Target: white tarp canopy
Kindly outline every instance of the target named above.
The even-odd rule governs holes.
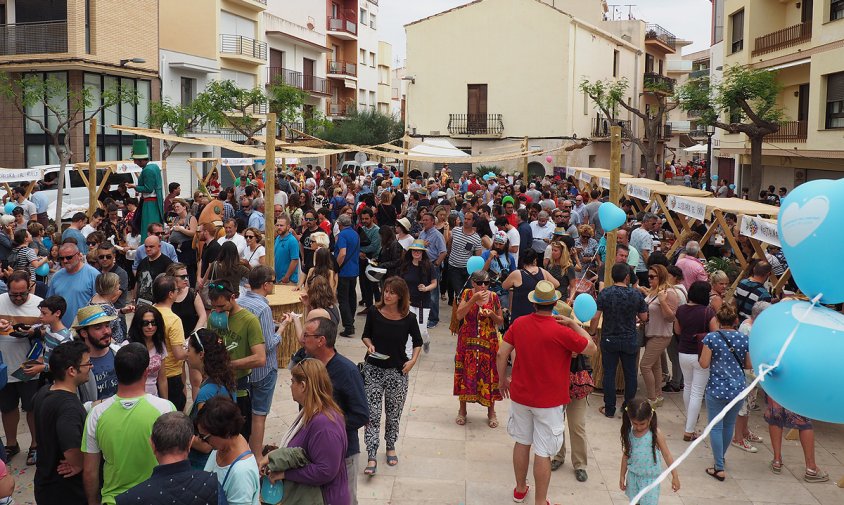
[[[689,153],[706,153],[707,151],[707,145],[705,144],[697,144],[697,145],[690,147],[684,149],[684,152]]]
[[[451,158],[460,157],[470,157],[470,155],[459,149],[445,139],[432,138],[425,141],[409,150],[409,154],[418,156],[445,157]]]

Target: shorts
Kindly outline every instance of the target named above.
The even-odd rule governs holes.
[[[38,390],[38,380],[32,380],[23,382],[9,382],[0,392],[0,412],[5,414],[16,410],[20,404],[23,412],[31,412],[33,409],[33,403],[34,397]]]
[[[510,414],[507,429],[508,434],[519,444],[532,446],[535,454],[541,457],[553,457],[559,452],[564,440],[565,414],[565,405],[548,408],[537,408],[525,406],[511,400]]]
[[[277,380],[278,369],[272,369],[266,377],[256,382],[250,382],[251,407],[253,415],[266,416],[270,410]]]

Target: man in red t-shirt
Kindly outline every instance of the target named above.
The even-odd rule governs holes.
[[[559,315],[553,315],[553,306],[562,297],[549,281],[540,281],[527,297],[534,305],[536,312],[519,318],[511,325],[499,347],[497,364],[502,395],[511,399],[508,433],[515,441],[513,452],[514,469],[516,480],[513,498],[517,502],[523,502],[529,490],[526,480],[532,446],[534,456],[535,504],[545,504],[551,475],[551,458],[556,455],[563,443],[566,405],[570,402],[568,372],[573,354],[593,355],[598,350],[587,332],[572,319]],[[516,350],[511,378],[506,375],[507,362],[512,350]]]

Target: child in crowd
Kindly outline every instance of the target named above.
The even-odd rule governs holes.
[[[623,451],[620,476],[620,488],[632,500],[639,492],[654,481],[662,472],[661,458],[670,466],[673,459],[664,436],[657,426],[657,415],[648,402],[641,398],[635,398],[625,407],[621,431],[621,438]],[[637,505],[656,505],[659,500],[660,489],[658,485],[642,497]],[[681,488],[678,474],[675,469],[672,473],[672,489],[676,492]],[[662,458],[658,457],[657,450],[662,454]]]

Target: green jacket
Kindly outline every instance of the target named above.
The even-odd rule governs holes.
[[[284,497],[282,501],[282,505],[325,505],[323,499],[321,488],[297,483],[288,480],[284,480]],[[286,471],[290,469],[302,467],[310,463],[303,448],[288,448],[284,447],[274,450],[268,454],[269,462],[268,466],[271,471]]]
[[[143,203],[140,193],[155,193],[157,198],[157,205],[162,219],[156,222],[163,223],[164,213],[163,205],[164,201],[162,184],[163,185],[162,177],[160,169],[156,163],[149,162],[142,170],[135,188],[141,206]]]

